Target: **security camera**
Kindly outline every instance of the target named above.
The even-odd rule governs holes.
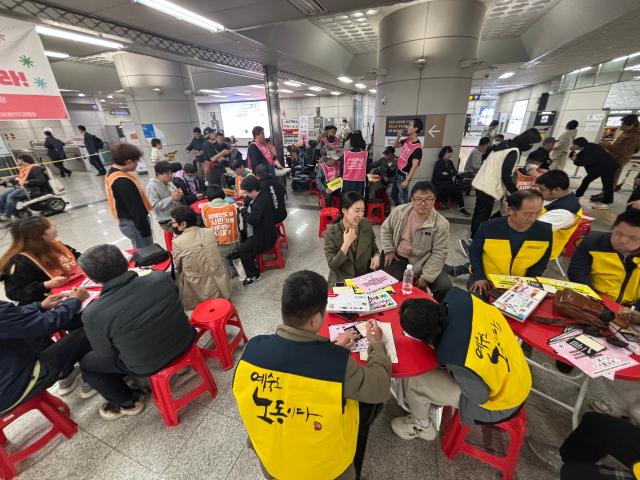
[[[415,63],[418,68],[423,68],[425,67],[427,63],[427,59],[421,57],[416,60]]]

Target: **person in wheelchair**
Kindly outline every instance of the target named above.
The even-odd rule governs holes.
[[[9,221],[11,217],[16,215],[16,205],[17,201],[31,198],[35,198],[54,192],[49,183],[49,179],[45,169],[37,164],[31,155],[22,154],[17,157],[17,163],[19,167],[19,172],[17,177],[8,178],[1,181],[1,184],[7,187],[0,195],[0,220],[5,221]]]

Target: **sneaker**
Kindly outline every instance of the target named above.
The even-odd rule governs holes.
[[[124,416],[134,416],[140,414],[145,408],[145,397],[140,396],[131,407],[115,407],[108,403],[105,404],[100,407],[99,413],[102,418],[109,421],[115,420]]]
[[[83,382],[80,386],[79,396],[83,399],[87,399],[93,397],[97,392],[96,390],[87,383]]]
[[[73,172],[69,170],[66,173],[68,178],[71,178]]]
[[[0,221],[9,221],[12,219],[8,216],[4,215],[0,215]]]
[[[460,208],[459,210],[460,214],[461,214],[466,217],[470,217],[471,215],[471,213],[465,208]]]
[[[418,423],[412,415],[408,415],[403,417],[398,417],[391,420],[391,428],[396,435],[405,440],[411,440],[415,438],[421,438],[428,441],[433,441],[437,436],[437,431],[430,421],[428,426],[424,426]]]
[[[600,201],[603,199],[603,195],[601,192],[600,194],[594,195],[590,197],[590,200],[599,202]]]
[[[606,204],[598,202],[594,202],[591,204],[591,208],[598,210],[609,210],[609,208],[610,208],[608,204]]]
[[[58,392],[59,396],[64,396],[70,393],[77,388],[80,383],[82,379],[79,367],[74,367],[73,371],[66,377],[62,379],[57,382]]]
[[[458,243],[461,250],[464,256],[468,258],[469,256],[469,242],[466,241],[462,239],[459,239]]]
[[[608,415],[614,417],[625,417],[626,412],[624,412],[610,403],[606,401],[602,400],[594,400],[589,405],[589,409],[595,412]]]
[[[262,278],[261,277],[259,274],[258,276],[246,278],[243,282],[243,286],[248,287],[252,285]]]
[[[559,472],[563,465],[563,461],[559,452],[559,448],[541,441],[535,439],[531,437],[528,437],[527,442],[531,450],[538,458],[555,470]]]

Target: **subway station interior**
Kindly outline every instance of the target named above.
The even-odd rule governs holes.
[[[273,172],[286,193],[286,249],[276,245],[283,264],[260,273],[247,285],[235,260],[224,260],[230,301],[248,338],[273,334],[282,323],[281,294],[289,276],[303,269],[327,277],[334,273],[327,257],[327,233],[321,235],[326,198],[313,192],[324,161],[332,155],[322,147],[328,125],[342,146],[360,131],[368,157],[367,171],[419,121],[421,158],[401,189],[432,181],[439,156],[449,145],[456,178],[464,177],[468,161],[486,136],[497,146],[496,134],[513,147],[522,133],[538,130],[536,141],[519,150],[515,174],[532,180],[534,190],[539,173],[529,175],[529,154],[549,144],[551,168],[568,174],[571,192],[581,188],[580,210],[591,234],[612,232],[623,212],[640,207],[640,40],[640,0],[425,0],[403,1],[351,0],[56,0],[0,0],[0,196],[24,165],[23,154],[45,169],[51,186],[49,203],[22,198],[11,212],[1,199],[0,254],[16,249],[14,226],[26,219],[45,217],[56,228],[58,241],[80,253],[105,243],[130,251],[135,246],[114,217],[109,180],[118,145],[130,144],[143,154],[131,174],[142,190],[156,179],[156,159],[180,165],[173,172],[197,163],[198,148],[190,148],[195,128],[214,139],[218,132],[246,165],[255,141],[254,127],[262,126],[273,160],[279,160]],[[492,465],[482,454],[451,454],[444,417],[434,439],[401,439],[390,423],[408,412],[392,386],[404,380],[392,370],[391,392],[370,424],[363,463],[337,477],[320,468],[310,476],[293,474],[307,458],[344,458],[344,452],[308,451],[298,458],[284,448],[267,462],[249,441],[248,424],[235,393],[243,345],[231,350],[232,369],[214,357],[203,357],[218,390],[214,396],[204,392],[179,409],[179,424],[168,426],[155,390],[148,394],[144,411],[110,421],[103,416],[103,395],[83,398],[81,387],[61,396],[59,381],[47,391],[66,404],[74,432],[54,436],[24,457],[15,455],[50,428],[50,419],[33,410],[14,419],[0,401],[0,478],[41,479],[134,480],[304,478],[524,480],[615,478],[640,478],[640,429],[623,441],[635,444],[635,458],[602,460],[608,467],[627,471],[624,476],[561,476],[559,448],[588,412],[595,410],[640,426],[640,349],[629,357],[634,374],[590,376],[577,370],[560,374],[548,345],[525,349],[533,387],[517,415],[524,422],[516,433],[494,425],[473,425],[465,441],[496,455],[507,453],[509,467]],[[587,145],[613,145],[632,128],[639,146],[622,161],[609,185],[599,173],[583,190],[586,168],[574,164],[570,138],[564,152],[552,149],[574,120],[573,139],[584,138]],[[468,261],[459,245],[470,240],[479,196],[470,182],[456,200],[437,198],[435,209],[447,222],[446,265],[461,265]],[[379,202],[386,223],[402,205],[391,199],[392,178],[388,189],[364,190],[368,210]],[[176,399],[195,390],[202,376],[193,369],[172,376],[169,387]],[[543,277],[566,280],[572,258],[566,251],[545,268]],[[172,230],[151,214],[150,226],[154,243],[169,250]],[[232,162],[227,163],[225,191],[241,188]],[[371,220],[375,251],[382,246],[385,224]],[[0,283],[0,300],[23,306],[10,293],[8,280]],[[62,140],[61,157],[53,158],[45,143],[52,138]],[[466,292],[469,276],[450,277],[450,284]],[[498,198],[493,209],[510,216],[510,209]],[[289,473],[266,476],[270,463]],[[0,334],[0,349],[13,342],[11,334]],[[630,254],[640,272],[640,249]],[[0,395],[9,374],[0,373]],[[630,276],[640,294],[640,276]],[[368,176],[366,182],[382,181],[380,175]],[[214,182],[207,176],[201,180],[209,188]],[[196,317],[185,304],[186,319]],[[623,126],[635,114],[635,126]]]

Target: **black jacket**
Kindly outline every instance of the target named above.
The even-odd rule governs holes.
[[[249,144],[247,155],[249,167],[250,168],[255,171],[256,167],[260,164],[264,163],[268,166],[270,165],[269,163],[260,150],[254,143]]]
[[[83,321],[88,339],[94,352],[107,357],[116,357],[128,370],[141,376],[146,376],[156,373],[188,350],[195,340],[195,330],[190,324],[184,312],[177,287],[167,272],[153,272],[140,278],[137,273],[129,271],[105,283],[99,298],[86,307],[83,313]]]
[[[151,228],[149,220],[149,215],[144,204],[137,187],[133,182],[125,178],[118,178],[112,183],[112,188],[118,219],[128,219],[133,221],[136,228],[144,238],[152,236]],[[107,176],[120,171],[113,167],[108,170]]]
[[[66,330],[81,307],[81,301],[69,298],[53,309],[46,311],[41,310],[40,303],[34,303],[24,306],[17,306],[9,302],[0,301],[0,366],[0,413],[14,405],[26,390],[31,378],[35,364],[38,359],[38,353],[30,347],[29,340],[45,336],[50,336],[57,331]]]
[[[573,161],[575,165],[584,167],[588,174],[598,175],[604,173],[613,172],[618,168],[618,164],[614,157],[602,147],[600,145],[593,143],[588,143],[576,156]]]
[[[34,198],[52,192],[52,190],[49,184],[48,177],[43,167],[35,166],[30,169],[24,187],[31,197]]]
[[[5,293],[7,297],[21,305],[25,305],[34,302],[39,302],[43,300],[48,292],[43,283],[50,279],[49,275],[39,267],[30,259],[24,255],[18,254],[12,259],[12,266],[9,273],[1,277],[5,284]],[[77,259],[81,254],[71,247],[67,246]]]
[[[194,204],[197,200],[196,194],[200,193],[204,194],[206,190],[204,183],[200,177],[196,176],[195,181],[196,186],[195,191],[192,191],[189,186],[189,183],[182,178],[174,174],[173,180],[173,184],[178,188],[182,190],[183,194],[183,201],[188,205]]]
[[[270,196],[273,207],[275,223],[282,223],[287,216],[285,201],[286,192],[283,185],[279,182],[277,178],[271,175],[268,175],[260,180],[261,188]]]
[[[550,155],[548,151],[541,146],[539,148],[529,154],[528,159],[542,162],[539,168],[543,169],[548,170],[551,162]]]
[[[64,147],[65,143],[58,139],[53,137],[47,137],[44,144],[44,147],[47,148],[47,154],[51,160],[61,160],[66,158],[66,155],[64,151]]]
[[[270,249],[275,245],[277,234],[274,217],[274,210],[270,196],[262,189],[256,198],[250,202],[250,214],[245,207],[241,212],[244,216],[245,221],[252,226],[257,248],[260,253]]]
[[[432,182],[435,186],[439,186],[448,183],[453,183],[455,179],[458,171],[451,160],[438,159],[435,164],[432,176]]]

